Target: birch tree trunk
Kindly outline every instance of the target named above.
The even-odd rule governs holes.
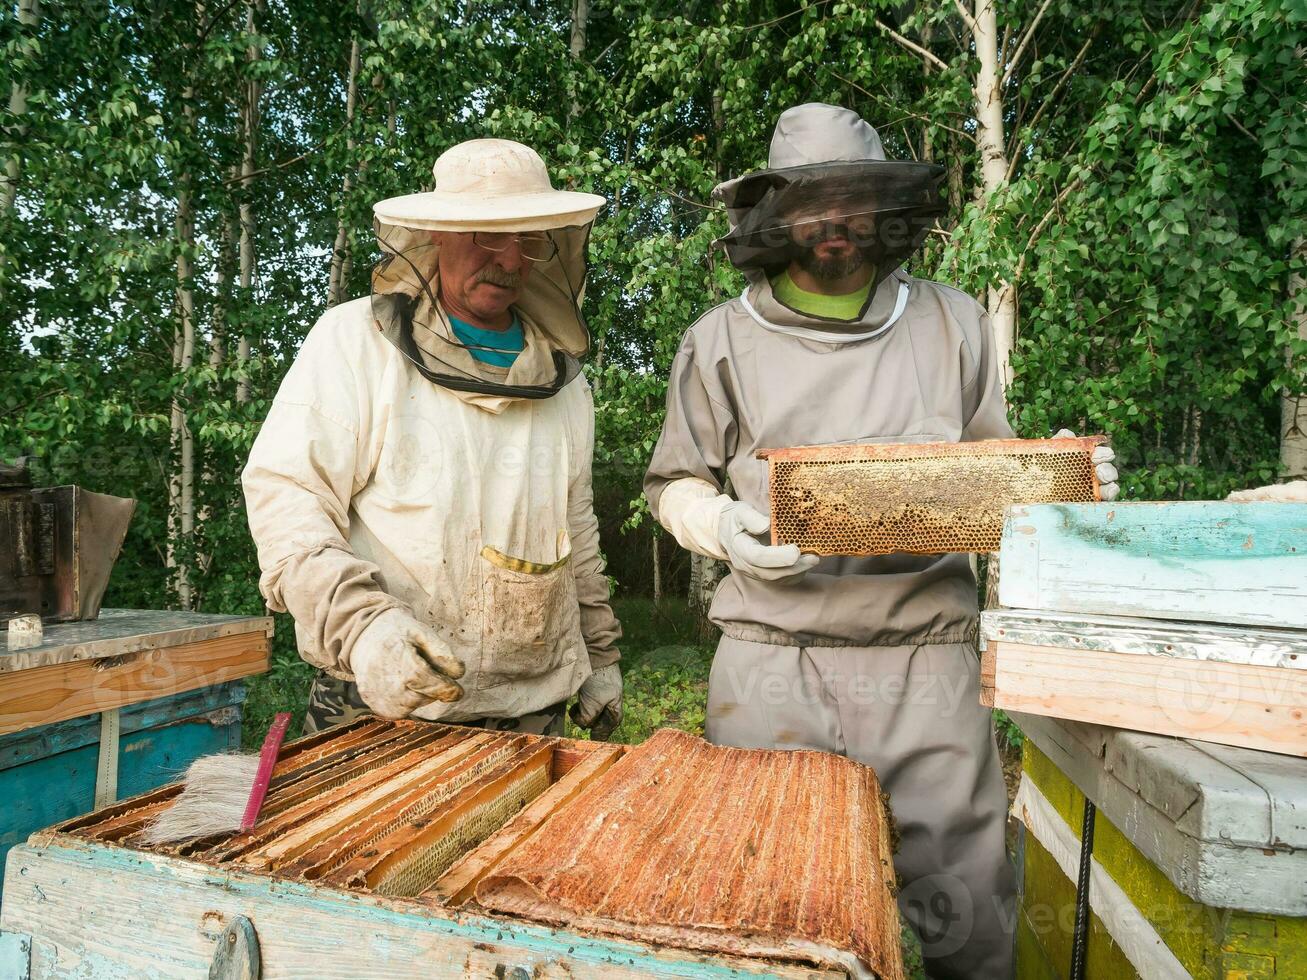
[[[994,0],[976,0],[973,19],[970,24],[978,67],[974,88],[976,104],[977,140],[980,158],[981,186],[986,199],[1007,182],[1008,161],[1004,131],[1002,88],[1003,67],[1000,62],[999,37]],[[1015,283],[999,280],[988,287],[987,306],[995,341],[1002,384],[1006,388],[1011,380],[1010,360],[1016,337],[1017,293]]]
[[[589,0],[572,0],[571,27],[569,42],[569,51],[573,60],[579,62],[586,48],[589,13]],[[579,115],[581,107],[579,98],[575,89],[575,73],[580,67],[574,69],[574,86],[568,119],[574,119]]]
[[[3,179],[0,183],[0,216],[7,214],[16,199],[21,166],[21,152],[19,148],[25,136],[25,127],[19,122],[6,128],[6,142],[13,146],[13,152],[6,158]],[[15,81],[11,88],[8,109],[12,118],[19,119],[27,113],[28,87],[20,81]],[[18,23],[25,29],[24,33],[33,32],[39,20],[39,0],[20,0],[18,11]],[[0,272],[7,261],[4,252],[0,251]],[[0,291],[3,291],[3,280],[0,278]]]
[[[190,172],[185,169],[179,176],[175,223],[177,254],[176,324],[173,357],[175,376],[181,388],[172,398],[170,427],[173,467],[169,489],[169,529],[166,559],[173,576],[173,585],[183,609],[192,609],[193,596],[187,556],[180,554],[191,541],[194,528],[194,442],[186,417],[184,400],[185,388],[194,361],[194,306],[192,253],[194,246],[194,221]],[[188,105],[185,111],[188,129],[193,122],[193,109]]]
[[[348,279],[349,263],[348,229],[345,213],[345,206],[353,187],[351,170],[348,166],[343,178],[342,203],[338,216],[338,224],[333,248],[329,282],[328,306],[336,306],[344,300],[344,290]],[[352,160],[355,142],[351,133],[357,98],[357,79],[360,61],[359,41],[356,37],[352,40],[347,82],[346,123],[347,136],[346,141],[348,156]]]
[[[240,240],[239,251],[241,296],[245,305],[253,302],[252,292],[255,263],[254,241],[255,231],[254,209],[251,194],[254,178],[261,83],[250,77],[244,84],[244,101],[242,113],[243,137],[240,189]],[[251,347],[247,332],[243,329],[238,340],[236,361],[238,370],[236,397],[237,403],[249,403],[251,395],[247,374]],[[256,26],[256,5],[262,10],[262,5],[253,1],[246,4],[246,37],[254,37]],[[258,42],[251,42],[246,49],[247,66],[255,63],[262,57]]]
[[[6,161],[3,187],[0,187],[0,214],[6,213],[13,204],[16,194],[21,162],[19,154],[15,151]],[[28,90],[24,83],[17,81],[12,84],[8,108],[10,115],[16,118],[22,117],[27,111]],[[20,0],[18,7],[18,23],[25,28],[34,28],[39,20],[39,0]],[[9,142],[18,144],[24,136],[24,127],[19,123],[8,128],[7,136]]]
[[[1281,399],[1280,460],[1284,478],[1290,480],[1307,479],[1307,391],[1286,391]],[[1298,337],[1307,342],[1307,281],[1300,275],[1296,274],[1290,277],[1289,288],[1289,299],[1298,303],[1295,313]],[[1299,259],[1307,258],[1307,238],[1299,238],[1294,245],[1294,255]]]

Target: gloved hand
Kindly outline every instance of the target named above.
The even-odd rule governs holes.
[[[1255,502],[1307,503],[1307,480],[1299,480],[1280,484],[1234,491],[1227,496],[1226,501],[1243,503]]]
[[[623,685],[622,676],[618,665],[614,663],[599,668],[590,674],[578,690],[577,700],[570,710],[571,720],[579,726],[590,730],[591,740],[606,741],[621,722],[623,714],[622,705]]]
[[[1118,471],[1114,465],[1115,451],[1108,445],[1100,445],[1093,450],[1091,457],[1100,486],[1100,495],[1103,502],[1115,500],[1119,493]],[[1053,438],[1075,438],[1075,433],[1065,428],[1058,431]]]
[[[800,578],[819,562],[819,556],[801,554],[797,545],[772,546],[760,544],[753,536],[769,531],[770,519],[745,502],[732,501],[722,509],[718,525],[718,538],[732,569],[761,580],[777,582]]]
[[[361,697],[376,715],[388,719],[399,719],[434,701],[453,702],[463,697],[463,688],[453,680],[464,675],[464,664],[453,655],[445,642],[431,629],[401,609],[388,609],[372,621],[358,637],[350,654],[350,664]]]

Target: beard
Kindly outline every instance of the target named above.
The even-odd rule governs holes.
[[[856,248],[843,255],[835,255],[824,258],[820,257],[814,249],[806,248],[801,250],[796,260],[801,268],[818,279],[826,281],[836,281],[852,274],[869,262],[862,252]]]

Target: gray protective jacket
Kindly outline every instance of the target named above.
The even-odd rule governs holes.
[[[656,518],[663,491],[676,480],[698,478],[723,491],[729,478],[732,495],[768,514],[767,464],[755,456],[762,449],[830,443],[961,441],[1011,437],[987,315],[977,301],[957,289],[909,276],[900,270],[881,281],[860,324],[838,324],[803,316],[774,300],[768,280],[756,274],[745,295],[711,309],[686,333],[670,372],[666,420],[643,486]],[[718,586],[709,616],[731,637],[786,645],[813,646],[864,646],[954,642],[970,637],[977,619],[975,584],[967,555],[928,556],[892,555],[868,558],[828,557],[796,584],[774,584],[733,573]],[[907,289],[906,308],[887,330],[865,339],[845,339],[874,332],[889,319],[902,288]]]

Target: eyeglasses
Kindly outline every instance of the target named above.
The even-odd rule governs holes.
[[[474,243],[485,250],[498,253],[505,251],[511,246],[516,244],[522,257],[533,262],[543,262],[552,259],[557,253],[557,244],[546,233],[476,232],[473,236]]]

